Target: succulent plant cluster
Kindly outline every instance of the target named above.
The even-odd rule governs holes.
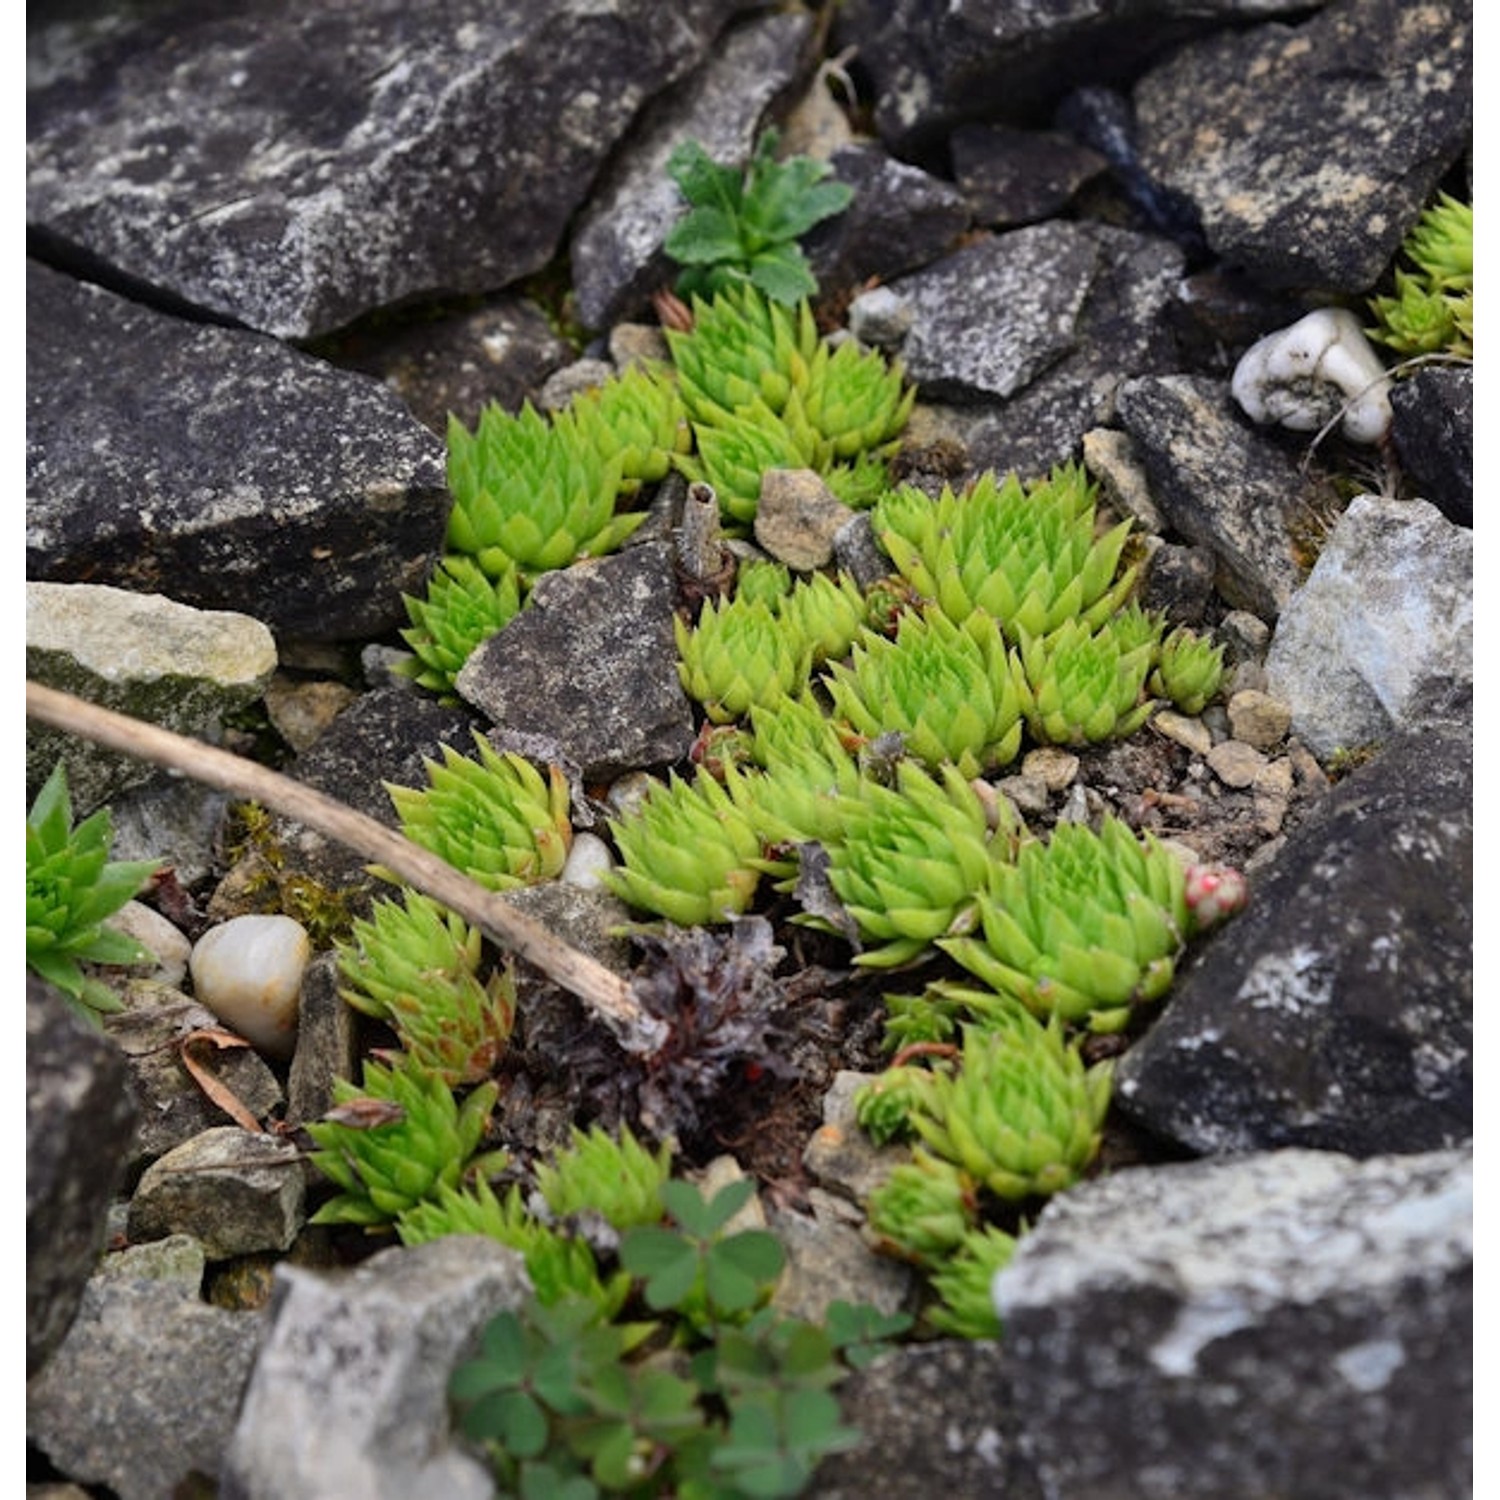
[[[628,448],[605,448],[597,438],[597,426],[567,409],[548,419],[526,402],[515,416],[493,403],[483,411],[473,434],[455,417],[450,417],[448,436],[448,483],[454,499],[447,530],[447,549],[473,557],[487,575],[498,580],[507,570],[516,569],[528,580],[545,571],[564,567],[583,556],[599,556],[615,550],[644,519],[644,513],[616,512],[616,503],[625,485]]]
[[[519,612],[522,603],[520,577],[514,566],[498,565],[496,577],[485,572],[473,558],[457,552],[446,557],[428,583],[425,597],[402,595],[411,625],[400,634],[414,655],[398,665],[398,671],[446,699],[456,700],[455,680],[474,650],[506,625]]]
[[[1191,932],[1183,863],[1148,834],[1139,839],[1122,821],[1106,815],[1098,832],[1082,824],[1060,823],[1046,842],[1030,841],[1022,846],[1013,864],[996,866],[977,900],[982,935],[945,940],[941,946],[994,990],[1015,997],[1035,1013],[1107,1032],[1125,1025],[1132,1005],[1161,997],[1172,982],[1175,961]]]
[[[678,467],[691,479],[714,486],[726,524],[746,528],[755,519],[763,473],[772,468],[810,468],[823,475],[832,490],[849,505],[869,505],[888,483],[883,459],[891,454],[911,411],[916,389],[906,385],[901,365],[849,342],[834,350],[819,340],[806,301],[792,311],[762,296],[752,285],[722,289],[711,301],[693,297],[691,330],[666,330],[693,429],[697,454],[677,458]]]
[[[503,890],[553,877],[563,869],[572,840],[568,785],[560,769],[549,765],[545,776],[520,754],[497,752],[483,735],[475,731],[478,761],[443,746],[443,762],[423,761],[429,785],[422,790],[386,784],[404,834],[490,890]]]
[[[461,1103],[439,1075],[415,1064],[403,1054],[390,1065],[366,1060],[360,1086],[345,1079],[334,1080],[334,1110],[306,1128],[318,1148],[310,1160],[342,1190],[319,1208],[310,1221],[316,1224],[347,1223],[374,1227],[393,1223],[407,1210],[436,1196],[442,1188],[457,1188],[467,1173],[501,1164],[478,1153],[499,1088],[490,1081],[470,1091]]]
[[[1401,247],[1401,257],[1407,264],[1394,269],[1394,294],[1373,297],[1369,306],[1377,322],[1368,331],[1371,338],[1405,357],[1440,353],[1466,359],[1473,358],[1473,206],[1441,193],[1435,202],[1423,213]]]
[[[85,971],[83,964],[137,964],[151,957],[140,943],[104,923],[139,892],[157,868],[157,861],[109,861],[113,821],[108,808],[100,808],[74,828],[65,765],[59,760],[39,793],[26,819],[26,966],[60,990],[76,1013],[97,1026],[99,1015],[122,1010],[122,1003],[108,986]]]
[[[342,997],[355,1009],[390,1024],[413,1066],[436,1075],[452,1088],[482,1082],[493,1073],[508,1043],[515,1020],[516,998],[513,975],[507,965],[494,968],[487,979],[481,979],[482,933],[419,892],[407,890],[401,902],[377,900],[368,920],[355,919],[351,941],[336,945]]]

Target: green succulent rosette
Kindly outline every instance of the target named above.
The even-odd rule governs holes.
[[[83,971],[86,963],[130,965],[150,960],[150,953],[134,939],[103,924],[138,893],[158,868],[158,861],[109,861],[108,856],[113,839],[112,816],[107,808],[100,808],[74,828],[65,765],[59,760],[39,793],[26,819],[26,966],[60,991],[77,1014],[97,1027],[100,1015],[121,1011],[123,1004],[108,986]]]
[[[789,568],[783,562],[756,559],[741,563],[736,574],[734,598],[747,603],[758,602],[763,604],[777,615],[792,592],[793,582]]]
[[[601,877],[611,891],[632,906],[657,914],[681,926],[712,925],[749,909],[759,881],[760,840],[747,813],[718,780],[699,769],[691,781],[669,772],[668,781],[655,784],[637,809],[628,816],[610,821],[609,827],[623,863]]]
[[[1402,253],[1412,268],[1398,268],[1394,274],[1394,295],[1373,297],[1369,303],[1377,324],[1368,330],[1370,337],[1404,356],[1444,353],[1467,359],[1473,358],[1473,206],[1442,193],[1423,214],[1402,245]]]
[[[488,576],[498,579],[511,567],[528,579],[544,571],[561,568],[584,556],[600,556],[615,550],[645,518],[644,513],[615,514],[615,505],[624,480],[625,450],[605,454],[568,410],[548,421],[528,403],[514,416],[495,403],[485,409],[472,435],[455,416],[448,426],[448,481],[454,500],[447,531],[447,549],[473,557]]]
[[[999,799],[1007,824],[992,835],[985,806],[967,780],[951,765],[942,765],[936,778],[908,760],[897,763],[895,788],[867,780],[845,804],[842,839],[829,848],[828,882],[871,945],[855,957],[857,965],[887,967],[909,963],[923,954],[937,939],[965,930],[974,918],[976,894],[987,886],[994,863],[1011,857],[1020,828],[1007,799]]]
[[[1085,624],[1070,619],[1046,637],[1034,637],[1023,630],[1011,657],[1013,679],[1027,727],[1038,742],[1077,747],[1125,737],[1136,732],[1158,705],[1144,693],[1155,654],[1148,643],[1123,648],[1108,620],[1094,632]]]
[[[516,997],[513,976],[506,967],[481,980],[482,933],[419,892],[407,889],[401,901],[378,901],[368,920],[355,919],[350,941],[335,945],[343,999],[355,1009],[391,1025],[414,1067],[435,1073],[452,1088],[477,1083],[492,1075],[508,1043],[515,1021]]]
[[[1116,576],[1131,522],[1125,521],[1095,538],[1095,493],[1080,465],[1057,466],[1047,477],[1024,485],[1014,473],[1001,480],[988,471],[963,495],[946,488],[935,502],[910,485],[883,496],[872,512],[876,534],[900,573],[922,596],[937,601],[952,622],[964,623],[978,608],[995,618],[1011,642],[1022,632],[1043,636],[1070,620],[1094,629],[1123,604],[1136,583],[1134,567]]]
[[[939,945],[995,992],[1019,1000],[1035,1014],[1110,1032],[1127,1024],[1132,1005],[1160,998],[1171,984],[1177,957],[1190,930],[1183,864],[1149,834],[1139,838],[1119,819],[1105,817],[1097,833],[1082,824],[1058,824],[1047,841],[1023,843],[1013,864],[996,864],[978,901],[981,935],[941,940]],[[979,991],[965,991],[966,1002],[982,1008],[988,1002]]]
[[[1218,693],[1223,676],[1223,647],[1180,626],[1162,642],[1148,682],[1149,690],[1157,696],[1170,699],[1181,712],[1190,715],[1199,715]]]
[[[929,1283],[941,1303],[929,1311],[928,1322],[940,1333],[967,1339],[998,1339],[1003,1332],[992,1294],[993,1277],[1011,1262],[1017,1246],[1016,1238],[993,1225],[982,1225],[968,1232],[955,1254],[933,1273]]]
[[[1004,1201],[1056,1194],[1077,1182],[1098,1152],[1111,1091],[1112,1061],[1086,1068],[1076,1047],[1065,1040],[1061,1023],[1055,1018],[1044,1024],[1014,1001],[1007,1014],[995,1009],[982,1025],[966,1025],[959,1065],[951,1071],[930,1071],[909,1112],[907,1121],[931,1153],[961,1170],[972,1181]]]
[[[1021,700],[998,628],[989,618],[977,614],[966,629],[954,624],[941,610],[930,607],[903,616],[894,640],[866,631],[847,664],[833,663],[824,678],[836,715],[869,741],[893,732],[901,734],[906,752],[931,767],[952,762],[967,779],[1014,760],[1022,736]]]
[[[791,308],[771,299],[749,284],[724,286],[709,301],[695,295],[691,300],[692,331],[664,330],[680,384],[682,400],[694,425],[721,426],[730,414],[760,403],[774,416],[784,409],[795,381],[803,377],[820,344],[809,304],[805,300]]]
[[[798,382],[807,419],[829,445],[834,461],[850,461],[864,454],[892,452],[909,417],[916,395],[916,386],[906,386],[902,365],[847,339],[836,348],[820,341]]]
[[[678,455],[675,464],[689,481],[707,483],[715,490],[726,527],[746,529],[753,523],[758,507],[762,477],[770,469],[822,469],[825,459],[817,436],[799,416],[795,392],[780,416],[759,399],[720,416],[713,423],[695,422],[696,455]]]
[[[939,1265],[958,1249],[974,1225],[977,1209],[975,1186],[959,1168],[920,1147],[913,1148],[911,1160],[895,1167],[885,1181],[870,1194],[866,1202],[866,1217],[869,1228],[884,1251],[928,1268]]]
[[[410,1247],[455,1234],[483,1235],[523,1254],[529,1281],[539,1302],[548,1307],[567,1297],[582,1297],[593,1303],[606,1321],[618,1315],[627,1299],[633,1281],[627,1272],[617,1271],[605,1280],[587,1240],[551,1229],[527,1209],[520,1186],[512,1184],[503,1196],[498,1196],[483,1177],[477,1177],[468,1185],[458,1189],[441,1183],[433,1194],[403,1211],[394,1224],[402,1244]]]
[[[654,1152],[647,1150],[626,1125],[615,1135],[596,1125],[585,1131],[572,1126],[569,1145],[555,1153],[550,1162],[538,1162],[536,1170],[537,1187],[552,1214],[562,1220],[578,1214],[596,1214],[620,1234],[636,1226],[658,1224],[665,1214],[661,1190],[672,1174],[672,1146],[663,1141]]]
[[[809,653],[795,624],[787,625],[761,601],[736,598],[705,602],[696,625],[689,627],[680,616],[673,618],[679,656],[678,671],[684,691],[701,704],[711,721],[722,724],[744,717],[755,704],[770,706],[799,691],[808,677]]]
[[[443,764],[424,760],[429,787],[421,790],[386,784],[404,834],[490,890],[504,890],[552,878],[560,873],[572,843],[568,782],[558,767],[548,766],[545,776],[519,754],[497,752],[483,735],[475,731],[478,761],[443,745]]]
[[[850,575],[840,570],[836,578],[824,573],[815,573],[797,583],[781,606],[781,617],[792,624],[808,648],[813,667],[844,657],[863,632],[867,610],[863,593]]]
[[[878,1147],[910,1135],[908,1116],[925,1083],[927,1069],[913,1066],[891,1066],[860,1086],[855,1093],[853,1101],[856,1121]]]
[[[578,395],[570,408],[580,434],[589,440],[605,459],[620,458],[622,495],[631,495],[645,483],[659,482],[670,471],[672,455],[689,451],[692,439],[682,399],[672,374],[652,365],[633,365],[620,375]]]
[[[373,1121],[349,1122],[335,1118],[312,1122],[305,1127],[318,1148],[310,1155],[314,1166],[342,1190],[314,1214],[310,1223],[377,1226],[391,1223],[416,1204],[434,1197],[442,1187],[456,1188],[469,1170],[480,1170],[488,1163],[477,1155],[499,1088],[489,1082],[470,1092],[460,1104],[441,1077],[417,1067],[403,1056],[389,1067],[374,1061],[365,1062],[361,1086],[341,1078],[334,1082],[335,1114],[374,1104]]]
[[[455,680],[475,648],[502,629],[521,609],[521,584],[514,566],[498,565],[497,577],[488,575],[473,558],[457,552],[446,557],[429,583],[425,599],[402,595],[411,626],[400,634],[414,654],[414,660],[400,664],[396,670],[421,685],[456,701]]]

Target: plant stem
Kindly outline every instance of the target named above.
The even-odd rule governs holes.
[[[665,1037],[666,1024],[642,1011],[626,980],[550,933],[541,924],[397,832],[314,789],[249,760],[29,680],[26,685],[28,717],[72,735],[177,772],[203,784],[256,802],[327,836],[380,865],[484,931],[494,942],[512,951],[587,1004],[626,1050],[640,1054],[657,1051]]]

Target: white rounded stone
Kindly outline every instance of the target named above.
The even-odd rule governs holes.
[[[191,945],[187,937],[164,915],[133,899],[108,918],[105,925],[141,943],[152,955],[150,960],[132,968],[131,972],[174,988],[180,987],[187,972]]]
[[[602,889],[601,873],[613,868],[615,861],[609,846],[598,836],[586,831],[575,833],[568,857],[559,877],[562,882],[583,889]]]
[[[267,1057],[289,1059],[295,1047],[302,977],[311,956],[310,938],[300,923],[285,915],[245,915],[231,919],[205,933],[192,950],[190,968],[196,998],[230,1029],[242,1035]]]

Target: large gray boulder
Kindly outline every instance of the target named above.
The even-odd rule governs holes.
[[[1339,783],[1290,836],[1269,870],[1253,879],[1248,907],[1211,940],[1179,980],[1164,1013],[1122,1059],[1116,1073],[1116,1103],[1156,1135],[1197,1153],[1243,1152],[1297,1145],[1363,1156],[1456,1146],[1473,1136],[1473,733],[1466,723],[1433,724],[1395,739],[1376,760]]]
[[[407,622],[400,594],[419,591],[442,548],[449,506],[443,445],[390,392],[369,377],[342,372],[261,335],[186,322],[31,263],[27,279],[27,577],[54,582],[90,581],[168,597],[199,608],[238,611],[261,620],[278,634],[328,640],[367,637]]]
[[[997,1422],[1013,1406],[1048,1500],[1267,1500],[1450,1500],[1472,1493],[1473,1161],[1466,1150],[1356,1162],[1335,1153],[1292,1150],[1236,1159],[1122,1171],[1053,1198],[994,1283],[1009,1391],[995,1396]]]
[[[309,337],[344,325],[372,309],[439,294],[499,289],[548,263],[604,160],[647,99],[695,66],[744,0],[685,0],[666,9],[647,0],[518,0],[498,7],[483,0],[443,0],[414,7],[399,0],[346,0],[310,7],[283,0],[249,0],[230,9],[172,0],[165,4],[34,26],[29,33],[28,221],[55,255],[76,255],[194,306],[285,338]]]

